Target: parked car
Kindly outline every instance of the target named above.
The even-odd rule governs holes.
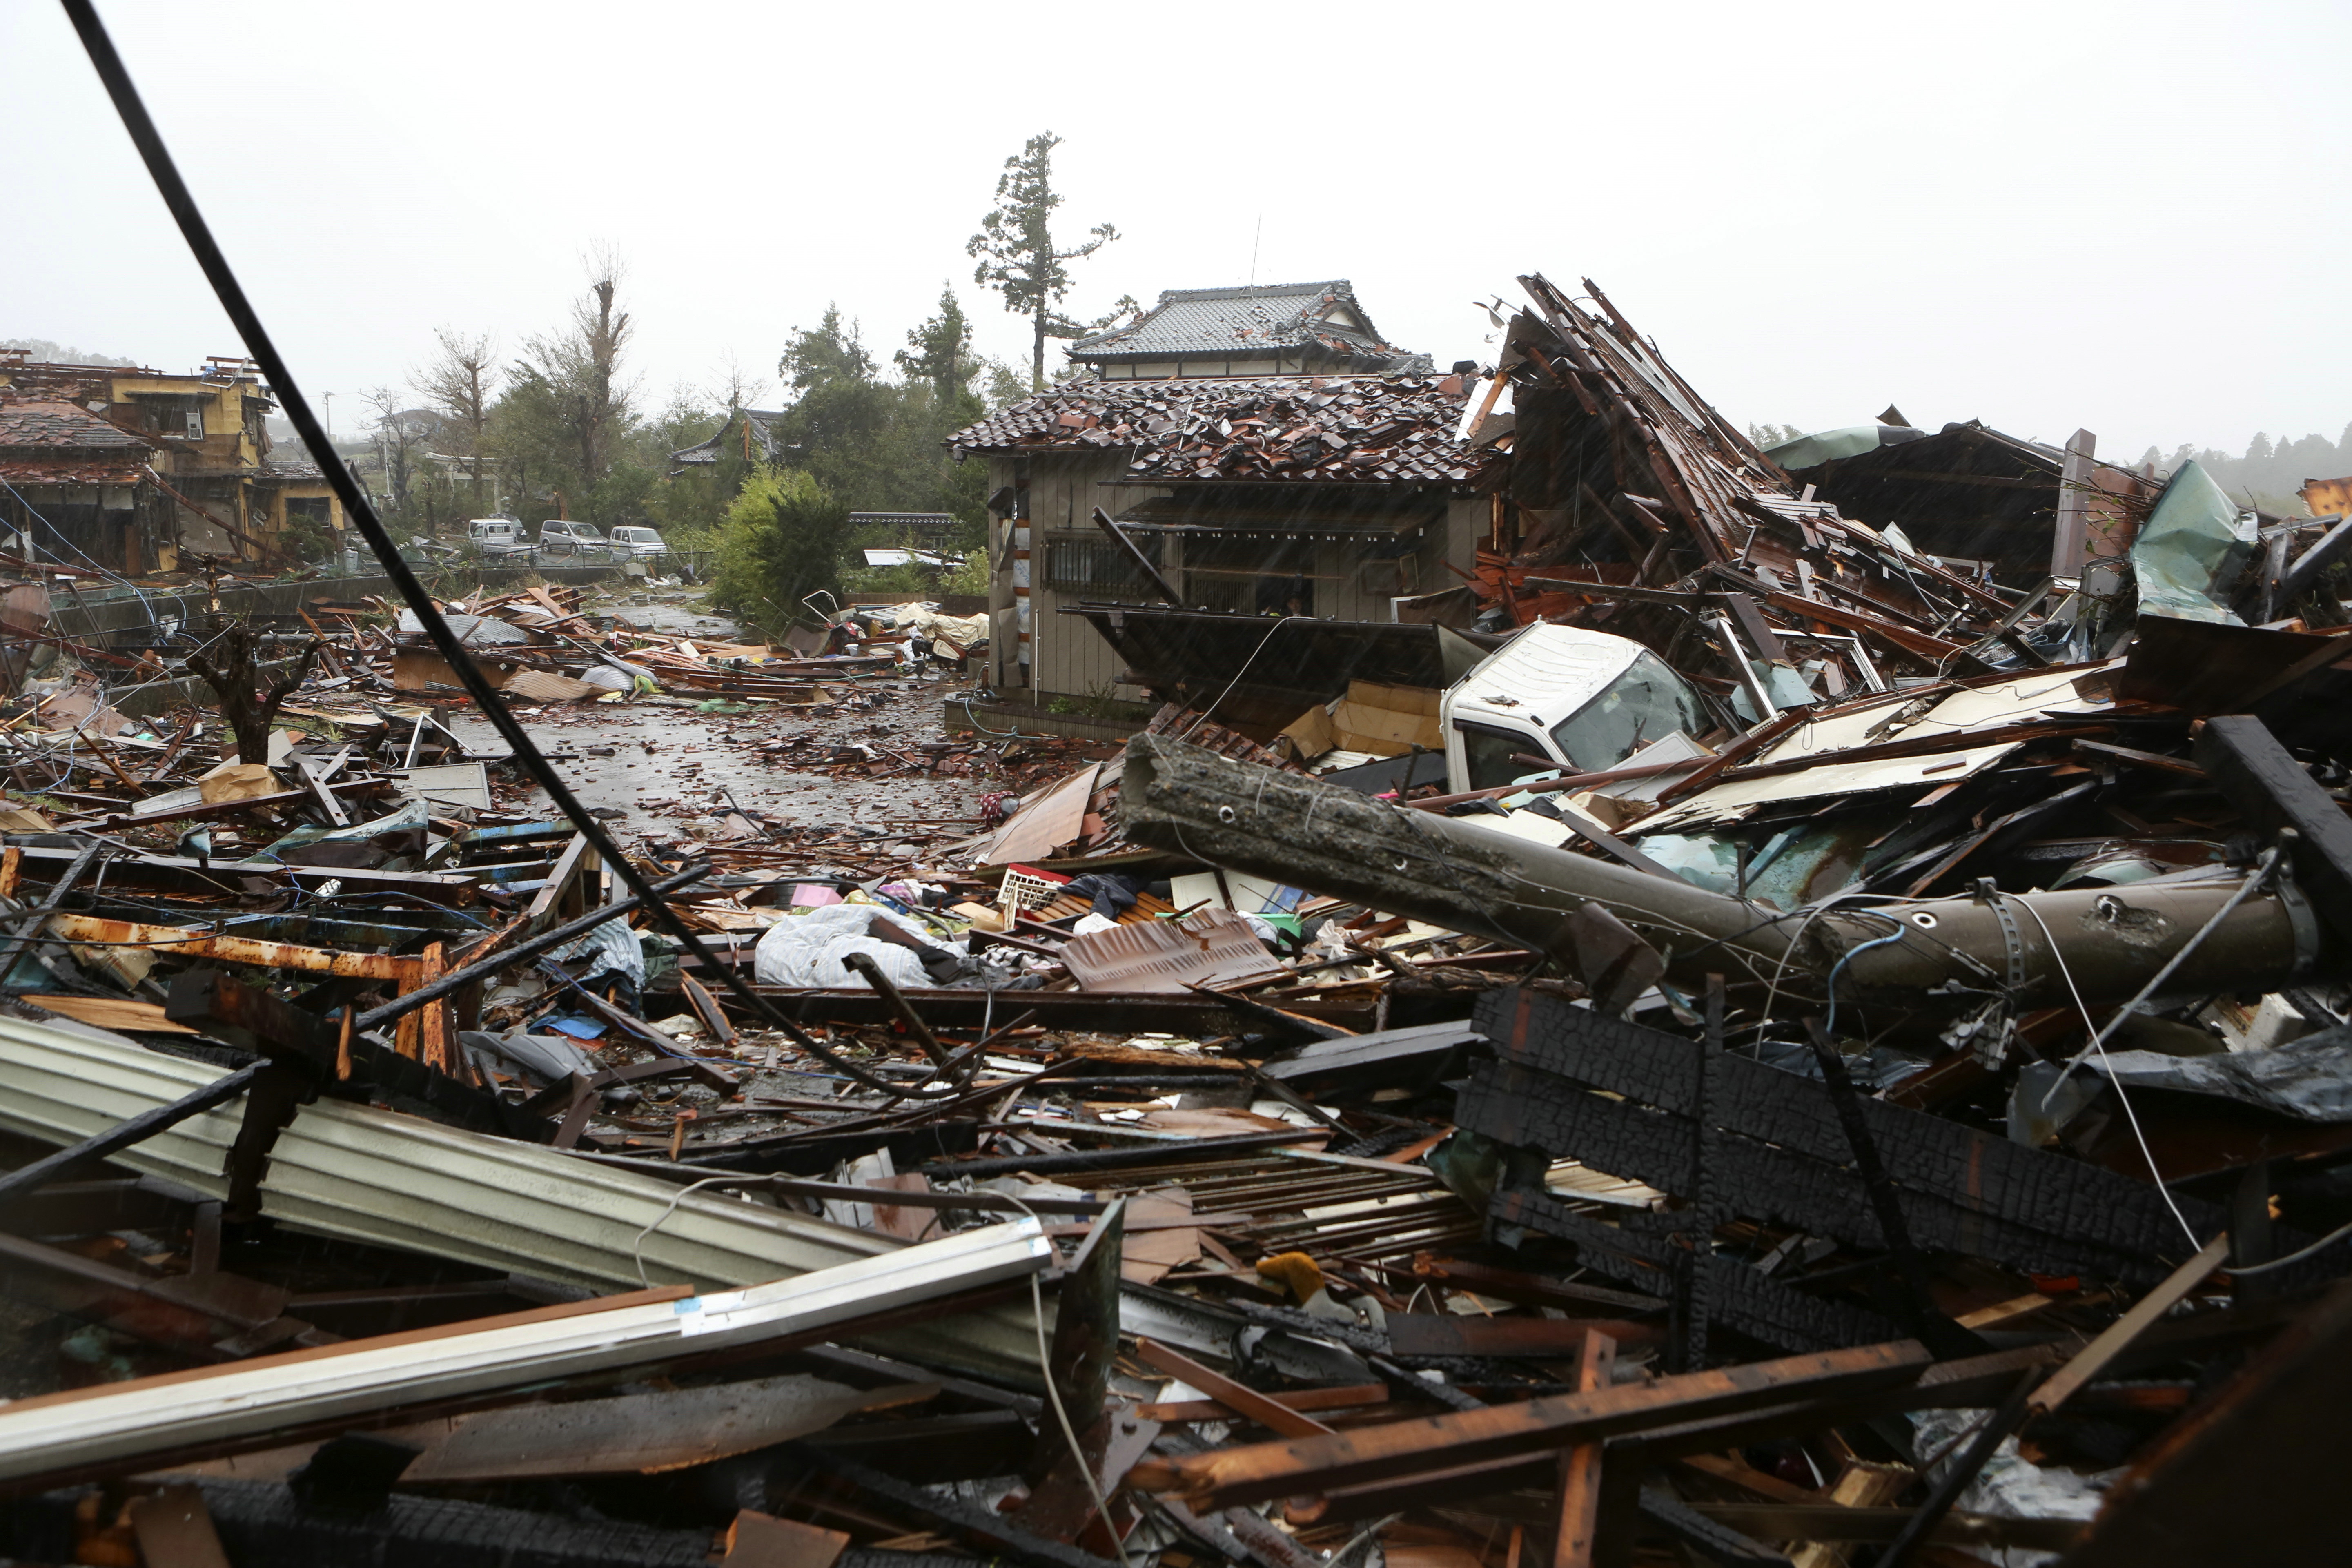
[[[614,556],[624,558],[645,558],[657,556],[667,552],[667,547],[657,531],[650,527],[636,525],[615,526],[610,532],[609,548]]]
[[[512,519],[493,517],[469,520],[467,526],[468,540],[475,548],[487,554],[502,554],[520,552],[531,548],[521,523]]]
[[[593,524],[575,520],[551,519],[541,521],[538,545],[543,553],[562,556],[603,557],[610,553],[609,542],[604,531]]]

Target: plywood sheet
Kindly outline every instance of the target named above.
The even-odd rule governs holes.
[[[121,1031],[195,1034],[197,1030],[166,1019],[162,1005],[128,999],[60,994],[26,994],[17,999],[33,1005],[94,1026]]]

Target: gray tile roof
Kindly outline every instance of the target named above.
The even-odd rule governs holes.
[[[58,399],[12,400],[0,400],[0,449],[22,450],[140,453],[154,448],[155,443],[116,426],[76,404]]]
[[[1470,454],[1454,437],[1470,389],[1462,376],[1421,374],[1380,376],[1289,376],[1070,382],[1013,405],[947,438],[955,452],[1131,447],[1129,477],[1138,479],[1462,484],[1468,479]]]
[[[1135,321],[1077,340],[1068,351],[1073,358],[1087,362],[1171,359],[1233,354],[1310,353],[1358,361],[1361,369],[1407,371],[1428,368],[1427,359],[1381,341],[1346,279],[1307,283],[1162,291],[1158,305]],[[1354,325],[1327,320],[1335,310],[1347,312]]]
[[[672,468],[669,477],[676,477],[688,466],[717,464],[723,444],[729,451],[739,450],[735,414],[731,414],[715,434],[706,441],[671,454]],[[737,411],[751,426],[757,456],[763,461],[775,462],[781,448],[773,426],[786,416],[784,412],[745,408]]]

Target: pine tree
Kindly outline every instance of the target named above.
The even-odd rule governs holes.
[[[981,366],[972,352],[971,321],[961,310],[951,286],[943,283],[938,314],[908,332],[908,348],[896,352],[895,362],[901,373],[911,380],[929,383],[938,405],[946,406],[964,392],[967,384]]]
[[[779,365],[779,373],[793,390],[803,393],[837,382],[868,382],[874,379],[875,367],[871,355],[863,345],[856,321],[845,322],[836,304],[829,303],[817,330],[793,329]]]
[[[1051,188],[1051,153],[1063,140],[1049,131],[1029,138],[1022,153],[1007,159],[996,190],[997,206],[982,218],[981,229],[968,242],[967,254],[981,258],[974,281],[1000,291],[1009,313],[1029,317],[1033,323],[1033,392],[1045,389],[1045,350],[1048,337],[1074,338],[1088,328],[1058,311],[1074,281],[1064,263],[1088,256],[1119,236],[1109,222],[1094,226],[1089,241],[1067,250],[1056,249],[1049,227],[1053,211],[1064,199]]]

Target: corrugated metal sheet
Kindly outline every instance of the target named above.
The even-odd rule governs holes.
[[[677,1185],[545,1148],[446,1127],[421,1118],[324,1099],[302,1109],[276,1142],[261,1188],[263,1214],[292,1227],[604,1290],[682,1281],[704,1289],[771,1280],[897,1249],[903,1241],[710,1192],[679,1195]],[[102,1035],[0,1017],[0,1127],[57,1145],[78,1141],[221,1077],[224,1069],[163,1055]],[[1035,1341],[1025,1307],[969,1316],[874,1341],[876,1347],[997,1375],[1035,1365]],[[225,1195],[224,1161],[240,1123],[239,1103],[196,1117],[113,1157],[116,1163],[215,1196]]]

